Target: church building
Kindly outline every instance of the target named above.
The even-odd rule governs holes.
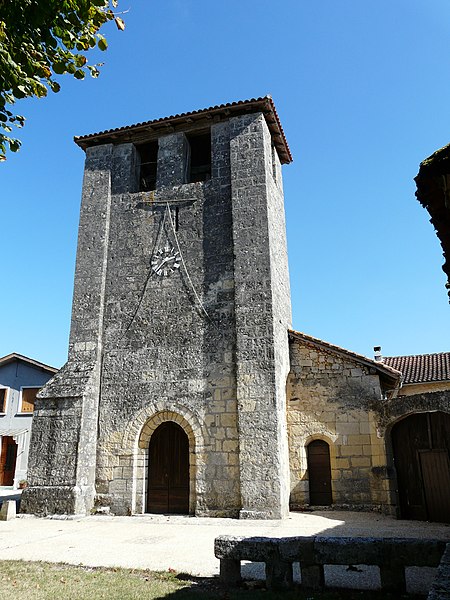
[[[415,410],[410,399],[400,415],[394,404],[402,383],[402,372],[385,362],[369,359],[292,330],[281,165],[291,163],[292,157],[272,99],[268,96],[191,112],[79,137],[75,141],[86,152],[68,362],[39,394],[35,406],[27,487],[22,498],[22,511],[39,514],[89,514],[96,510],[118,514],[173,513],[246,518],[284,518],[290,509],[311,505],[358,506],[396,514],[398,502],[390,432],[393,422]],[[448,396],[444,391],[430,409],[446,411],[448,428]]]

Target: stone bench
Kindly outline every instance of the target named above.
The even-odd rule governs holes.
[[[324,565],[377,565],[380,570],[381,588],[386,591],[401,593],[406,592],[405,567],[417,566],[437,567],[445,550],[445,542],[436,540],[398,538],[302,537],[278,538],[221,536],[215,539],[215,556],[220,559],[220,578],[229,585],[237,585],[241,580],[240,561],[264,562],[266,569],[266,584],[269,589],[290,588],[293,584],[293,563],[299,563],[300,567],[302,587],[317,590],[325,587]]]
[[[439,566],[437,575],[428,596],[428,600],[450,600],[450,544],[449,542],[443,555]]]

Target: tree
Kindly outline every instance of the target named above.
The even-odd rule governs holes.
[[[107,49],[107,42],[104,36],[97,32],[106,22],[114,20],[119,29],[123,30],[125,26],[123,20],[112,11],[117,8],[118,0],[0,0],[0,161],[5,161],[7,149],[16,153],[22,142],[10,136],[14,127],[22,127],[25,121],[25,117],[13,113],[9,108],[19,99],[30,97],[42,98],[46,96],[49,89],[57,93],[60,89],[60,85],[54,77],[68,73],[77,79],[84,79],[87,73],[94,77],[98,77],[100,64],[88,65],[85,53],[96,46],[103,51]]]

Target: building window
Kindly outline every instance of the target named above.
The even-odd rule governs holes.
[[[19,412],[24,414],[28,414],[33,413],[36,396],[40,389],[39,387],[23,387],[21,390],[20,408]]]
[[[211,177],[211,133],[210,129],[207,133],[197,134],[191,134],[186,136],[189,144],[190,155],[189,156],[189,161],[188,182],[191,183],[209,180]]]
[[[7,403],[9,388],[4,387],[0,387],[0,414],[2,414],[6,413]]]
[[[139,191],[152,191],[156,189],[157,171],[158,140],[136,146],[140,159],[139,187]]]

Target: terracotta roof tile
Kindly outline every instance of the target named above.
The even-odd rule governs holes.
[[[282,163],[286,164],[292,162],[292,156],[273,101],[270,95],[218,105],[190,112],[182,113],[153,120],[122,127],[76,137],[74,139],[77,144],[84,149],[91,146],[106,143],[113,143],[129,141],[137,136],[144,137],[156,131],[166,133],[170,132],[170,126],[193,123],[201,119],[226,118],[233,114],[243,114],[250,111],[259,111],[263,113],[272,136],[273,142],[276,147]]]
[[[383,357],[383,363],[402,372],[403,376],[403,383],[406,384],[445,381],[450,381],[450,352],[444,353],[428,354],[407,356]]]

